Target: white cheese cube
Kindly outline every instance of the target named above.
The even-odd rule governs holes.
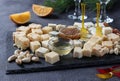
[[[42,28],[43,33],[46,34],[47,34],[53,30],[52,27],[46,26]]]
[[[117,41],[119,41],[120,40],[120,36],[113,33],[111,33],[107,35],[108,39],[114,42]]]
[[[102,46],[104,47],[108,47],[106,48],[112,49],[113,47],[113,42],[111,41],[102,41]]]
[[[79,40],[74,40],[73,43],[74,41],[74,46],[77,47],[82,47],[82,42]]]
[[[44,40],[46,41],[41,41],[42,47],[48,48],[48,41],[50,40]]]
[[[31,29],[32,33],[35,33],[40,35],[44,33],[43,32],[41,29]]]
[[[44,58],[44,55],[49,52],[49,49],[42,47],[38,48],[36,51],[35,49],[35,54],[36,56]]]
[[[37,24],[33,23],[31,25],[30,23],[28,27],[32,29],[41,29],[42,25],[41,24]]]
[[[30,42],[30,48],[32,52],[36,52],[34,51],[39,48],[41,46],[39,41],[32,41],[34,42]]]
[[[34,33],[30,33],[26,36],[31,40],[29,41],[42,41],[41,35]]]
[[[13,38],[13,41],[15,41],[15,37],[20,37],[18,36],[25,37],[26,37],[26,33],[24,32],[13,32],[13,36],[12,34]]]
[[[58,24],[56,27],[57,32],[58,31],[66,27],[66,25]]]
[[[50,53],[46,53],[45,56],[45,61],[51,64],[53,64],[59,61],[60,60],[59,55],[58,53],[54,52],[48,52]]]
[[[105,23],[99,23],[99,26],[103,28],[105,27],[104,24]],[[97,25],[97,23],[95,23],[95,28]]]
[[[83,56],[81,47],[75,47],[73,53],[73,57],[76,58],[82,58]]]
[[[87,28],[94,27],[96,26],[91,22],[85,22],[85,25]]]
[[[102,29],[102,33],[105,35],[112,33],[112,28],[110,27],[105,27],[103,28]]]
[[[57,30],[56,29],[57,24],[49,23],[48,22],[48,26],[51,27],[52,27],[53,30]]]
[[[21,26],[18,28],[16,28],[16,31],[19,32],[25,32],[27,34],[30,32],[30,28],[25,26]]]
[[[76,22],[75,21],[73,26],[77,27],[77,28],[81,29],[82,25],[82,23]]]
[[[15,38],[15,44],[17,47],[22,49],[23,50],[27,49],[29,46],[30,40],[28,38],[20,36],[16,37]]]
[[[49,40],[50,36],[49,34],[45,34],[41,35],[41,37],[42,41]]]

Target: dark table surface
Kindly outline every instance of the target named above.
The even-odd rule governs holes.
[[[33,3],[42,4],[44,0],[0,0],[0,34],[0,81],[103,81],[95,76],[96,72],[97,74],[96,68],[104,67],[104,68],[113,66],[114,65],[105,66],[95,67],[97,66],[91,67],[81,68],[66,70],[57,71],[43,72],[32,73],[24,74],[18,74],[8,75],[4,74],[6,73],[6,52],[7,50],[6,45],[8,41],[7,40],[7,32],[11,31],[15,31],[16,27],[19,27],[10,21],[9,16],[10,14],[15,13],[27,11],[31,11],[32,17],[30,21],[35,23],[39,23],[43,25],[47,25],[47,23],[51,23],[62,24],[72,25],[74,22],[73,20],[69,20],[67,17],[67,13],[62,14],[55,16],[57,15],[52,15],[51,17],[47,18],[41,18],[35,15],[32,11],[31,7]],[[113,7],[110,11],[109,9],[109,14],[115,21],[111,24],[115,27],[120,28],[120,11],[119,7],[120,9],[119,3],[120,5],[120,0],[118,0],[118,1]],[[114,77],[108,80],[105,81],[120,81],[120,78]],[[95,14],[93,14],[92,13],[93,12],[89,12],[88,17],[89,15],[89,19],[95,17]],[[91,17],[91,13],[93,15]]]

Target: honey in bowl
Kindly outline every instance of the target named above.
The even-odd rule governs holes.
[[[73,40],[69,39],[59,38],[56,37],[56,38],[50,40],[49,43],[49,48],[53,51],[57,52],[60,56],[67,55],[70,53],[73,48]]]

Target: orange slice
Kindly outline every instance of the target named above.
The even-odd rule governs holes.
[[[45,6],[34,4],[33,3],[32,8],[33,12],[37,15],[41,17],[44,17],[50,15],[53,11],[53,9],[54,8]]]
[[[28,22],[31,18],[31,14],[30,11],[27,11],[25,12],[12,14],[9,16],[12,21],[17,24],[24,24]]]

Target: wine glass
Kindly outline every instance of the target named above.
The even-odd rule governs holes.
[[[74,0],[75,4],[75,6],[74,13],[72,15],[68,15],[69,20],[70,19],[74,19],[72,20],[78,19],[82,20],[81,12],[80,8],[81,0]],[[84,19],[87,19],[87,16],[84,16]]]
[[[100,22],[112,23],[113,21],[113,19],[108,16],[107,16],[106,12],[106,8],[107,4],[111,1],[109,0],[99,0],[101,5],[101,9]]]

